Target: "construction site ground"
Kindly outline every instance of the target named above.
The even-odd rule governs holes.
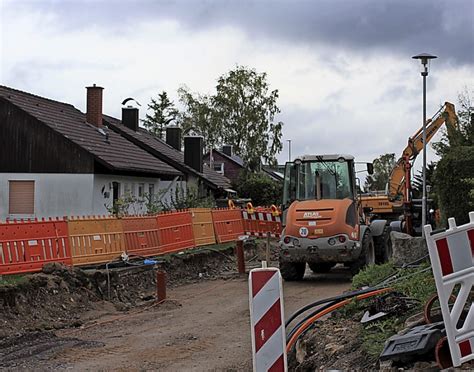
[[[97,298],[97,286],[79,284],[82,274],[75,272],[71,280],[69,270],[59,273],[40,274],[33,282],[41,282],[40,286],[22,297],[15,292],[15,300],[6,292],[0,293],[4,300],[0,318],[3,333],[0,339],[0,367],[14,369],[131,370],[190,371],[242,371],[251,370],[251,339],[250,332],[247,276],[237,275],[231,249],[210,252],[187,259],[178,258],[167,264],[169,277],[168,300],[157,305],[153,298],[154,292],[153,285],[136,286],[115,285],[111,278],[112,288],[102,296],[111,300]],[[288,315],[302,306],[315,300],[339,294],[350,288],[350,277],[346,269],[337,269],[328,274],[316,275],[308,271],[304,282],[284,283],[285,310]],[[258,266],[263,252],[247,253],[248,265]],[[143,280],[150,279],[153,272],[134,275]],[[95,273],[93,277],[98,283],[102,282]],[[126,290],[135,295],[124,296]],[[90,287],[83,293],[83,286]],[[49,304],[35,302],[40,300]]]

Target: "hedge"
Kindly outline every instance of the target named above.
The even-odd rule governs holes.
[[[468,212],[474,211],[474,146],[460,146],[451,148],[442,158],[438,163],[435,174],[436,186],[443,225],[447,227],[447,218],[454,217],[458,225],[469,222]]]

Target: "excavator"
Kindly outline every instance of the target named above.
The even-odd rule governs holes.
[[[362,207],[366,210],[370,210],[373,217],[378,218],[382,218],[391,221],[392,229],[405,232],[413,236],[417,231],[421,232],[421,213],[414,213],[414,202],[411,195],[411,172],[412,166],[418,154],[423,150],[422,127],[413,136],[409,137],[407,146],[403,151],[401,156],[398,160],[390,175],[387,187],[388,192],[362,195],[361,200]],[[446,102],[432,118],[427,120],[426,127],[426,144],[430,141],[444,123],[448,129],[448,133],[457,127],[457,118],[454,105],[450,102]],[[420,215],[418,219],[414,218],[414,215]]]

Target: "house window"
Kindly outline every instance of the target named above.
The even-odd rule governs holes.
[[[139,198],[143,198],[144,196],[145,184],[143,183],[139,183],[138,186],[138,196]]]
[[[28,215],[34,215],[34,201],[35,181],[9,181],[9,214]]]
[[[221,174],[224,175],[224,163],[214,163],[214,171],[216,171],[216,172]]]
[[[130,183],[125,183],[124,186],[124,195],[125,197],[129,197],[132,196],[132,188]]]
[[[155,186],[154,184],[150,184],[149,183],[148,188],[149,197],[151,201],[154,200],[155,190]]]

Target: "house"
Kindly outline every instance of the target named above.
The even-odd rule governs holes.
[[[191,137],[189,136],[184,137],[184,151],[182,151],[181,128],[172,126],[166,128],[166,142],[142,128],[139,127],[139,117],[138,108],[128,107],[122,108],[122,121],[109,116],[103,116],[108,127],[115,132],[162,161],[172,166],[183,174],[182,178],[188,186],[192,186],[198,189],[201,196],[207,196],[211,195],[215,198],[223,197],[230,191],[231,183],[229,179],[223,175],[214,171],[206,164],[204,164],[204,157],[203,153],[204,141],[202,137],[196,136]]]
[[[103,88],[94,85],[87,88],[87,110],[85,114],[69,104],[48,99],[0,85],[0,220],[16,218],[47,217],[74,215],[106,214],[117,199],[127,194],[141,199],[147,194],[169,196],[184,176],[182,172],[104,125],[102,110],[102,98]]]
[[[213,170],[226,177],[234,184],[238,182],[241,172],[245,167],[243,159],[233,153],[233,149],[231,145],[225,145],[220,149],[214,149],[212,152],[212,156],[213,160],[212,165]],[[262,166],[262,173],[276,181],[283,181],[283,175],[275,169],[266,166]],[[204,158],[205,163],[210,167],[211,166],[210,153],[208,152]]]

